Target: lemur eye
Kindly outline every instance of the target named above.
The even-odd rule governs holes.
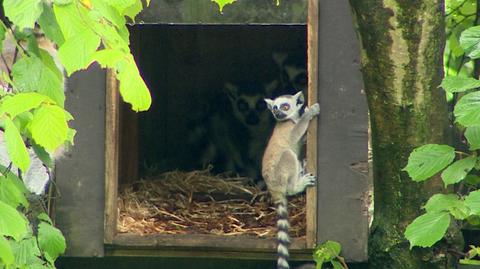
[[[258,111],[262,111],[266,109],[266,103],[262,100],[258,100],[255,106],[255,109]]]
[[[280,105],[280,109],[284,111],[288,111],[290,109],[290,105],[287,103],[283,103],[285,104]]]
[[[249,105],[248,104],[245,100],[241,99],[237,101],[237,107],[239,111],[243,112],[248,110],[249,109]]]

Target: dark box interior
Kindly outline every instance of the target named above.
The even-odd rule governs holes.
[[[251,178],[255,181],[260,179],[260,164],[264,149],[274,124],[270,112],[266,109],[263,98],[304,90],[306,95],[306,25],[135,25],[131,29],[132,50],[144,78],[152,93],[152,105],[149,111],[138,114],[138,121],[130,124],[127,116],[121,120],[126,134],[121,146],[124,151],[123,167],[132,166],[131,161],[137,159],[138,178],[152,178],[162,172],[176,170],[187,171],[204,169],[209,165],[213,166],[213,173],[231,172]],[[128,141],[128,133],[138,125],[138,150],[130,150],[131,144],[137,141]],[[130,158],[138,151],[138,158]],[[139,179],[125,178],[130,181]]]

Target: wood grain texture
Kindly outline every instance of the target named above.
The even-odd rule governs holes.
[[[119,100],[118,83],[115,77],[114,71],[108,69],[107,73],[106,86],[106,116],[105,149],[105,234],[104,243],[111,243],[116,233],[117,219],[118,212],[117,207],[118,183],[118,171],[119,149]]]
[[[318,101],[318,49],[318,0],[309,0],[308,3],[307,38],[308,46],[307,56],[308,86],[308,105],[312,105]],[[317,242],[317,186],[307,188],[306,195],[307,195],[306,206],[306,248],[314,248]],[[318,178],[317,167],[317,139],[318,119],[311,121],[307,134],[307,145],[306,149],[307,171],[317,176]]]
[[[235,258],[248,259],[274,259],[276,255],[275,247],[277,242],[274,238],[264,239],[251,236],[230,236],[208,235],[153,235],[143,236],[132,234],[118,234],[115,238],[112,243],[106,246],[107,255],[118,256],[150,256],[183,257]],[[292,260],[298,259],[302,260],[311,259],[311,251],[305,248],[306,242],[305,238],[293,238],[291,248]]]

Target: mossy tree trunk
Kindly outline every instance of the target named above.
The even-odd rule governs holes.
[[[408,268],[415,269],[455,268],[451,265],[452,260],[447,251],[447,243],[443,242],[430,249],[415,248],[411,252],[408,243],[403,234],[406,227],[411,221],[422,213],[421,207],[431,195],[443,191],[442,183],[438,178],[422,183],[413,182],[402,168],[406,165],[408,157],[413,148],[429,143],[450,144],[450,132],[446,101],[443,91],[438,88],[442,77],[442,58],[444,42],[444,23],[443,0],[350,0],[355,16],[362,47],[362,69],[370,113],[372,138],[375,212],[369,240],[369,268],[396,269]]]

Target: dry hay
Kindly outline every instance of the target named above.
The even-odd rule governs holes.
[[[132,233],[144,235],[161,233],[166,234],[205,234],[228,235],[254,235],[262,237],[271,237],[275,235],[275,224],[276,218],[275,209],[271,206],[268,194],[257,187],[248,185],[245,178],[235,177],[230,177],[226,175],[211,175],[210,169],[200,171],[184,172],[175,171],[164,173],[159,177],[152,180],[141,180],[124,187],[119,196],[119,210],[118,233]],[[294,237],[300,237],[305,235],[305,195],[299,195],[289,200],[289,210],[291,222],[290,234]]]

